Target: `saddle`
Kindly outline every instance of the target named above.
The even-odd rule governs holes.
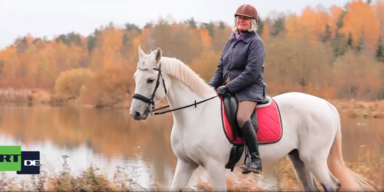
[[[236,97],[230,94],[229,94],[225,96],[224,95],[223,99],[225,111],[226,114],[229,122],[231,126],[233,135],[233,140],[236,140],[237,136],[243,137],[242,136],[241,128],[238,126],[237,117],[238,105],[238,101]],[[262,102],[258,102],[253,112],[252,113],[250,118],[256,132],[257,123],[256,112],[256,108],[257,106],[266,104],[270,102],[270,97],[266,96],[264,100]]]

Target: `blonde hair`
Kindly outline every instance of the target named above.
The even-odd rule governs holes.
[[[257,32],[258,27],[257,23],[255,19],[251,19],[251,25],[250,29],[247,30],[250,32]],[[231,30],[236,34],[238,34],[238,30],[236,26],[236,23],[237,17],[235,17],[235,27]]]

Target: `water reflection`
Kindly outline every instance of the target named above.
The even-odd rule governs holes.
[[[165,186],[169,186],[174,171],[175,159],[170,146],[170,134],[172,123],[171,114],[152,117],[147,122],[140,122],[134,121],[129,117],[128,110],[82,108],[62,107],[57,108],[44,106],[35,107],[31,106],[9,106],[0,108],[0,145],[22,145],[22,150],[39,150],[42,155],[42,162],[47,163],[57,171],[61,170],[63,163],[63,155],[69,156],[68,161],[71,171],[75,174],[92,164],[101,168],[112,178],[117,165],[136,170],[138,182],[143,186],[147,186],[153,182],[150,177]],[[350,119],[342,118],[343,134],[343,149],[345,160],[349,161],[357,158],[361,150],[368,151],[373,150],[383,154],[383,143],[382,138],[384,131],[380,126],[384,124],[384,120]]]
[[[167,175],[173,171],[174,164],[175,160],[170,148],[169,141],[171,122],[170,116],[154,117],[146,122],[138,122],[134,121],[130,118],[127,110],[95,109],[84,108],[80,109],[65,107],[54,108],[48,107],[0,107],[0,145],[22,145],[22,150],[40,150],[43,159],[58,171],[60,171],[63,163],[62,155],[69,155],[68,162],[70,168],[76,173],[80,170],[84,170],[88,165],[93,164],[103,168],[110,177],[118,165],[132,169],[136,167],[141,167],[137,170],[140,177],[149,178],[148,170],[139,170],[142,169],[153,169],[154,178],[162,183],[169,183]],[[142,181],[149,182],[144,179],[139,179]]]
[[[343,145],[343,153],[345,161],[355,161],[360,155],[372,152],[380,155],[384,155],[384,144],[383,142],[384,130],[382,127],[384,124],[384,119],[355,119],[343,118],[342,121]]]

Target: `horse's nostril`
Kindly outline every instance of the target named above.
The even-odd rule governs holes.
[[[141,117],[141,116],[140,112],[135,111],[137,112],[135,112],[135,117]]]

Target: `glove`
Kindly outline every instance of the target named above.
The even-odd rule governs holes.
[[[224,96],[229,93],[230,93],[226,86],[222,86],[218,87],[217,91],[219,95]]]

